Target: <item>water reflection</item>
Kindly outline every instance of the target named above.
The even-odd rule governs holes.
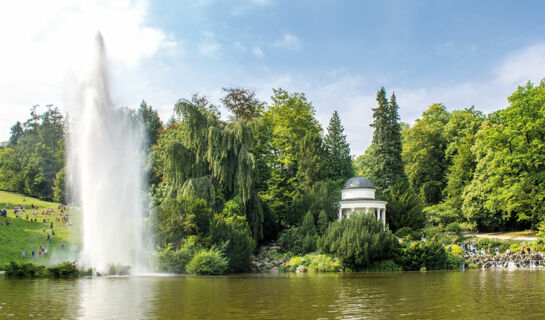
[[[545,319],[545,272],[528,270],[512,272],[481,270],[471,270],[464,272],[431,272],[354,274],[328,274],[306,275],[282,274],[252,274],[211,277],[182,276],[172,277],[127,277],[66,280],[12,280],[0,278],[0,318],[29,319],[266,319],[479,319]]]
[[[105,278],[84,279],[79,282],[79,302],[78,319],[149,319],[155,313],[153,301],[158,296],[157,287],[157,280],[153,277],[103,277]]]

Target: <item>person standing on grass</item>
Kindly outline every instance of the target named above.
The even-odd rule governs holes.
[[[35,250],[32,250],[31,255],[33,260],[35,257]]]
[[[26,256],[26,253],[24,248],[21,252],[22,261],[23,260],[24,260]]]

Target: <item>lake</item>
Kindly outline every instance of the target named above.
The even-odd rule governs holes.
[[[0,277],[0,318],[23,319],[270,319],[545,319],[545,270],[470,270],[457,272],[356,273],[338,274],[247,274],[209,277],[187,276],[147,276],[86,278],[71,280],[13,280]]]

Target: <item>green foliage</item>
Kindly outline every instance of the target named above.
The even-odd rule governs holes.
[[[545,104],[545,80],[537,86],[529,83],[521,87],[509,97],[510,106],[490,116],[482,125],[476,137],[475,144],[472,149],[476,154],[477,163],[473,179],[464,191],[462,208],[468,220],[476,222],[480,230],[511,225],[518,223],[522,226],[534,226],[545,217],[545,210],[541,203],[545,196],[545,139],[545,114],[542,109]]]
[[[28,278],[43,277],[45,273],[45,268],[41,266],[38,266],[34,264],[29,262],[28,263],[22,262],[20,263],[13,261],[7,265],[5,272],[6,277],[11,278]]]
[[[305,235],[299,227],[293,227],[286,229],[281,232],[278,237],[278,243],[286,252],[290,252],[296,255],[304,255],[305,253],[304,243]]]
[[[47,110],[41,115],[37,114],[37,105],[31,109],[31,117],[22,126],[20,122],[13,125],[9,145],[1,149],[0,156],[0,187],[4,190],[27,194],[41,199],[52,200],[54,193],[54,180],[59,170],[64,167],[64,120],[59,110],[47,105]]]
[[[336,257],[330,255],[320,254],[306,254],[308,255],[292,257],[285,265],[287,271],[295,272],[299,266],[303,266],[305,272],[337,272],[342,270],[342,267],[339,261]]]
[[[431,206],[427,207],[422,211],[428,216],[428,221],[435,226],[443,227],[449,224],[462,220],[461,211],[454,208],[450,205],[450,202],[445,202]]]
[[[280,233],[278,240],[281,247],[286,251],[298,255],[302,255],[316,250],[316,243],[318,239],[314,216],[311,211],[307,211],[300,226],[286,229]]]
[[[255,95],[255,91],[244,88],[236,88],[233,87],[221,89],[227,94],[221,100],[225,107],[232,112],[231,120],[245,120],[247,121],[252,120],[260,116],[263,112],[265,103],[261,102]]]
[[[363,271],[368,272],[390,272],[403,271],[403,268],[400,266],[394,261],[389,259],[390,260],[386,260],[376,261],[372,262],[370,266],[366,267]]]
[[[66,203],[66,198],[65,194],[66,190],[65,180],[66,172],[66,166],[59,171],[57,173],[54,181],[53,196],[53,200],[56,202],[62,203]]]
[[[421,241],[403,242],[400,254],[397,258],[397,263],[402,266],[404,270],[420,270],[424,268],[427,270],[438,270],[447,268],[448,258],[447,252],[439,242],[427,240],[427,241]]]
[[[323,210],[321,210],[318,216],[317,225],[317,227],[319,234],[324,235],[327,230],[328,224],[329,226],[329,221],[326,212]]]
[[[327,178],[338,183],[340,187],[343,182],[352,177],[354,173],[352,166],[352,162],[349,145],[346,140],[346,137],[338,112],[334,111],[329,123],[324,141],[326,156],[326,162]]]
[[[411,185],[420,195],[425,203],[429,205],[438,203],[442,198],[442,193],[445,182],[445,172],[447,168],[447,162],[445,158],[445,152],[447,144],[443,134],[443,128],[447,124],[450,115],[446,110],[445,106],[441,104],[432,104],[422,115],[422,119],[418,119],[415,125],[406,132],[403,141],[403,159],[405,163],[405,169],[409,178]]]
[[[289,223],[291,225],[295,225],[300,223],[303,217],[308,211],[312,212],[316,220],[320,211],[325,211],[327,217],[329,221],[336,219],[338,212],[338,200],[340,197],[340,191],[335,183],[331,181],[319,181],[303,194],[293,205],[285,219],[284,223]]]
[[[13,261],[6,265],[5,273],[6,277],[11,278],[70,278],[79,277],[81,272],[80,270],[74,262],[66,262],[49,267],[39,266],[29,262],[18,262]]]
[[[76,262],[66,262],[47,268],[50,277],[55,278],[72,278],[79,277],[80,273],[80,270],[75,263]]]
[[[192,101],[181,100],[176,104],[175,109],[180,122],[175,122],[160,138],[154,151],[154,162],[153,166],[155,174],[163,180],[156,189],[156,203],[160,203],[169,198],[177,197],[184,193],[202,197],[209,201],[214,210],[220,211],[222,199],[230,199],[237,195],[241,198],[245,211],[246,217],[254,238],[258,239],[262,238],[263,211],[260,199],[255,188],[255,182],[257,175],[254,156],[251,152],[254,141],[250,128],[246,122],[242,121],[227,122],[221,121],[214,107],[208,104],[206,100],[195,96]]]
[[[208,234],[212,217],[212,212],[207,206],[204,200],[196,198],[182,198],[178,199],[168,199],[156,209],[154,220],[154,225],[157,231],[157,243],[163,247],[170,243],[176,246],[182,244],[182,239],[188,236],[193,235],[199,236],[199,238],[204,238]]]
[[[158,253],[159,261],[161,270],[168,272],[181,273],[186,272],[186,267],[193,257],[198,250],[202,249],[200,245],[198,245],[196,236],[190,236],[185,239],[183,243],[179,248],[175,249],[170,243],[164,248],[159,250]]]
[[[384,195],[387,202],[387,221],[390,229],[394,232],[403,227],[409,227],[415,230],[421,229],[424,225],[426,221],[426,217],[422,210],[422,205],[419,197],[409,188],[407,183],[397,183],[388,190]]]
[[[376,146],[372,144],[365,150],[365,153],[359,156],[353,161],[353,170],[356,176],[360,176],[368,178],[371,181],[376,181],[376,179],[373,175],[373,169],[375,162],[375,151]]]
[[[397,241],[389,231],[384,231],[384,225],[372,215],[362,214],[358,214],[342,220],[331,223],[325,236],[321,238],[318,244],[321,252],[335,254],[341,261],[343,266],[355,269],[360,269],[368,267],[374,261],[378,261],[390,258],[393,254],[397,245]]]
[[[402,144],[401,127],[399,121],[398,106],[396,101],[395,94],[392,94],[389,103],[386,98],[386,91],[382,87],[377,93],[377,97],[378,107],[373,109],[373,122],[371,125],[374,129],[372,142],[374,163],[371,169],[371,177],[375,186],[380,192],[384,192],[396,183],[406,181],[407,178],[403,167],[402,154]]]
[[[412,240],[416,240],[420,239],[421,235],[416,231],[409,227],[402,227],[396,231],[394,235],[399,238],[405,239],[410,241]]]
[[[143,123],[145,130],[147,146],[150,147],[156,144],[160,133],[163,129],[163,124],[157,111],[158,110],[154,110],[152,106],[148,106],[146,102],[142,101],[138,109],[137,114],[137,118]]]
[[[472,107],[459,111],[453,111],[450,115],[449,121],[445,126],[443,130],[443,135],[447,142],[447,148],[445,152],[445,157],[449,164],[447,175],[447,184],[443,194],[449,199],[449,204],[457,209],[461,208],[463,192],[468,183],[472,180],[476,165],[476,156],[472,149],[475,142],[475,136],[480,128],[485,118],[483,114]]]
[[[290,93],[281,89],[273,89],[272,103],[263,116],[263,123],[267,125],[265,130],[269,136],[265,141],[269,148],[263,164],[269,169],[265,187],[261,194],[278,218],[281,225],[288,226],[294,224],[290,217],[290,210],[293,204],[305,190],[311,188],[313,183],[319,179],[321,175],[320,168],[323,168],[323,159],[325,155],[319,135],[321,131],[318,121],[314,118],[315,110],[311,103],[307,101],[305,95],[300,93]],[[310,156],[313,160],[307,159],[302,155]],[[306,165],[299,165],[302,160]]]
[[[228,269],[229,261],[225,256],[219,249],[215,248],[208,249],[202,249],[198,251],[187,265],[186,268],[189,273],[200,275],[220,275],[224,273]]]
[[[225,254],[229,261],[229,266],[228,271],[233,272],[242,272],[250,270],[250,257],[255,248],[255,242],[252,237],[245,216],[235,215],[226,215],[225,209],[223,214],[216,214],[211,224],[210,231],[210,239],[213,244],[221,245],[225,244],[224,254]]]

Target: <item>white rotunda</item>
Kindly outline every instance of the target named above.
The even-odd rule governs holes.
[[[346,182],[341,193],[341,198],[339,212],[339,220],[345,217],[347,218],[351,215],[360,213],[373,214],[377,219],[382,221],[385,225],[386,217],[386,201],[378,200],[375,199],[375,193],[376,189],[374,188],[369,180],[363,177],[353,177]]]

